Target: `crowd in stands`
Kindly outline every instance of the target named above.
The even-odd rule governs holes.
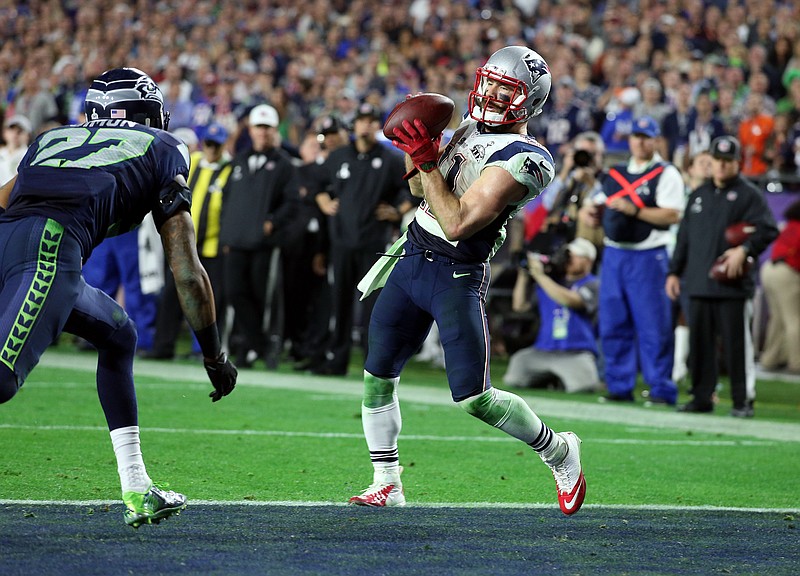
[[[724,131],[741,137],[746,155],[745,173],[757,177],[772,169],[796,174],[800,112],[800,5],[772,0],[647,0],[620,2],[505,0],[401,0],[389,2],[326,0],[229,3],[193,0],[172,3],[143,0],[132,2],[55,1],[0,4],[0,99],[7,118],[15,113],[29,118],[34,135],[53,122],[72,123],[80,119],[82,97],[89,79],[112,66],[131,65],[148,72],[163,88],[172,115],[171,128],[189,127],[198,130],[215,120],[232,134],[230,146],[235,148],[243,119],[250,108],[265,101],[277,109],[281,119],[279,131],[287,145],[297,147],[315,119],[333,113],[349,123],[359,103],[367,100],[385,113],[407,94],[425,90],[449,95],[463,113],[476,68],[498,47],[520,43],[534,47],[548,62],[556,82],[549,104],[532,131],[555,152],[579,132],[593,128],[604,135],[608,152],[624,152],[632,116],[650,115],[663,124],[665,157],[679,164]]]
[[[43,0],[24,3],[0,2],[0,100],[6,129],[22,126],[33,137],[52,125],[82,122],[82,103],[89,81],[104,70],[119,66],[136,66],[151,75],[162,88],[171,117],[170,130],[202,136],[212,122],[229,135],[224,147],[232,156],[250,145],[247,118],[254,107],[266,103],[278,113],[280,146],[299,161],[299,150],[307,135],[322,133],[321,120],[332,118],[350,128],[363,102],[385,114],[408,94],[424,91],[446,94],[456,102],[455,126],[465,106],[477,69],[491,53],[506,45],[525,44],[543,55],[553,75],[553,88],[543,114],[531,121],[529,131],[546,144],[560,167],[577,135],[593,130],[602,138],[607,166],[628,156],[628,140],[635,118],[651,116],[660,125],[659,154],[682,170],[719,135],[734,134],[742,144],[742,174],[776,190],[800,185],[800,3],[771,0],[652,0],[591,2],[587,0],[400,0],[369,2],[362,0],[259,0],[248,2],[176,1]]]

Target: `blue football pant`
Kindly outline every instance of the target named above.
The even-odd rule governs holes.
[[[490,280],[489,264],[458,264],[436,255],[426,256],[408,242],[405,247],[406,253],[411,255],[400,258],[379,295],[371,316],[369,332],[369,349],[364,370],[375,376],[388,379],[397,377],[406,363],[417,351],[426,337],[434,319],[437,323],[445,358],[447,376],[453,399],[457,402],[490,389],[489,361],[490,339],[485,307],[486,295]]]
[[[119,287],[123,286],[125,310],[137,327],[138,339],[138,348],[145,350],[152,350],[158,310],[158,294],[142,294],[139,263],[138,231],[132,231],[121,235],[107,238],[95,248],[83,268],[83,276],[88,284],[101,290],[112,298],[116,297]]]
[[[0,223],[0,302],[4,302],[0,314],[0,402],[6,402],[14,396],[46,349],[63,330],[82,337],[98,348],[97,390],[110,429],[136,425],[138,420],[132,369],[137,336],[135,328],[123,309],[105,293],[86,284],[81,275],[81,254],[78,242],[53,220],[36,217]]]
[[[641,370],[645,382],[649,385],[651,396],[673,403],[677,398],[677,387],[671,379],[674,347],[672,320],[672,305],[665,292],[668,258],[664,248],[636,251],[605,246],[600,280],[599,319],[600,337],[605,363],[605,378],[609,394],[625,396],[631,394],[635,387],[637,372]]]

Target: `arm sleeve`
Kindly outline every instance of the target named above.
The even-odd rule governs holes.
[[[180,183],[177,179],[171,181],[167,186],[160,191],[158,201],[152,212],[156,227],[159,231],[161,226],[171,217],[182,210],[189,212],[191,211],[191,191],[185,183]]]

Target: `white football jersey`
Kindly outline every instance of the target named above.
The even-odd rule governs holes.
[[[478,178],[486,167],[497,166],[506,170],[529,191],[519,202],[510,204],[494,221],[468,239],[457,241],[449,241],[424,199],[416,211],[414,220],[409,227],[408,236],[415,246],[445,255],[459,262],[480,262],[489,260],[505,241],[507,222],[529,201],[538,196],[554,177],[555,172],[554,161],[549,151],[530,136],[513,133],[494,133],[486,131],[482,124],[468,118],[462,122],[440,158],[438,168],[455,194],[460,198]]]

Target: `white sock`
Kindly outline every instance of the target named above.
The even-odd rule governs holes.
[[[110,434],[116,458],[122,491],[124,493],[130,491],[144,493],[149,489],[152,483],[146,471],[141,452],[138,426],[131,426],[112,430]]]
[[[390,404],[376,408],[368,408],[362,404],[362,423],[365,437],[375,472],[375,478],[389,478],[395,481],[399,481],[399,456],[397,442],[402,426],[402,418],[396,394]]]
[[[549,466],[561,462],[566,455],[566,444],[564,440],[545,425],[525,401],[517,395],[507,391],[495,388],[491,388],[481,394],[458,402],[467,412],[476,417],[531,446]]]

